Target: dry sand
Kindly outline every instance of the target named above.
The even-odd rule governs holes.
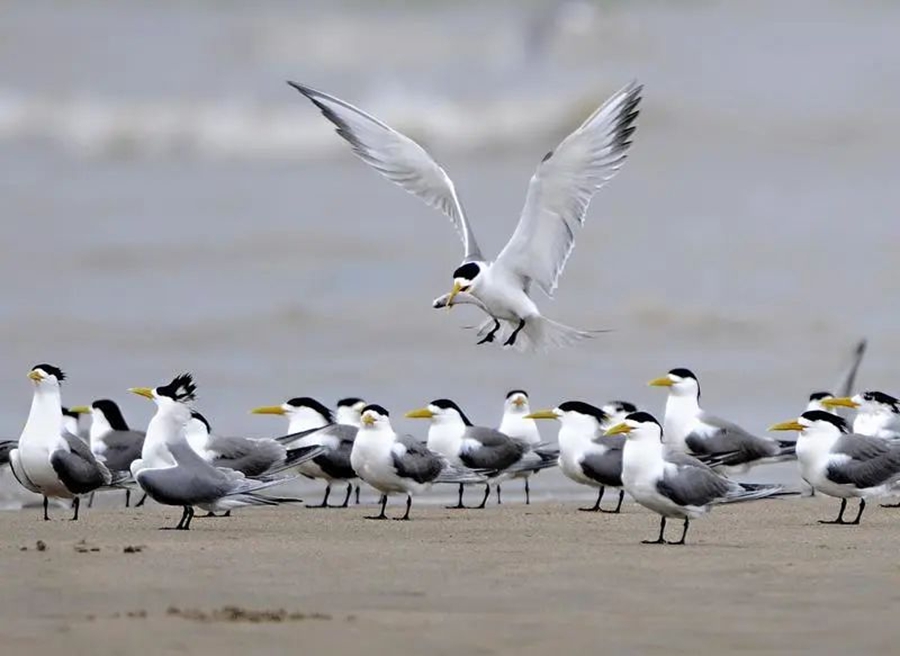
[[[872,507],[860,527],[820,526],[815,521],[836,514],[837,501],[819,498],[761,502],[717,509],[710,517],[695,522],[686,547],[640,545],[640,539],[655,537],[657,516],[628,503],[620,516],[580,513],[570,504],[508,505],[483,511],[453,511],[430,507],[415,507],[411,523],[363,521],[368,508],[342,510],[246,510],[229,519],[195,519],[191,532],[158,531],[159,525],[173,525],[181,513],[173,509],[89,510],[77,524],[62,520],[68,513],[57,509],[55,522],[39,521],[39,509],[0,513],[2,578],[0,638],[4,654],[178,654],[187,653],[548,654],[809,653],[900,654],[899,511]]]

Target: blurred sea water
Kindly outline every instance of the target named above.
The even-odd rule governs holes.
[[[0,434],[18,436],[32,391],[24,374],[37,362],[57,363],[69,373],[63,396],[69,405],[116,397],[135,426],[144,426],[154,408],[124,391],[130,386],[155,385],[186,369],[196,373],[201,408],[221,433],[274,434],[281,423],[248,415],[249,408],[307,394],[329,402],[358,394],[393,409],[396,427],[424,436],[426,425],[402,419],[403,412],[437,397],[453,397],[481,424],[499,423],[503,397],[512,386],[528,388],[536,406],[624,397],[661,415],[664,397],[644,383],[674,366],[689,366],[701,377],[706,408],[756,431],[799,413],[810,390],[832,386],[856,338],[867,336],[871,347],[859,379],[863,386],[898,392],[898,205],[900,55],[895,36],[900,6],[882,2],[453,2],[288,2],[80,3],[10,0],[0,7],[0,179],[5,236],[0,245]],[[395,188],[350,155],[319,113],[283,82],[293,78],[354,102],[422,142],[452,175],[486,252],[497,252],[515,225],[529,178],[540,158],[611,93],[634,77],[646,85],[631,159],[616,179],[595,198],[555,299],[539,303],[547,315],[576,327],[613,329],[578,349],[531,357],[474,346],[474,312],[434,312],[429,302],[445,292],[462,250],[444,217]],[[591,496],[554,475],[541,474],[538,494]],[[757,477],[791,476],[784,468]]]

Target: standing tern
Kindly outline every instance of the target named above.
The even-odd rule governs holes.
[[[519,223],[508,243],[492,263],[484,259],[450,177],[419,144],[345,101],[294,82],[288,83],[311,101],[335,127],[337,134],[348,142],[355,154],[387,178],[449,217],[464,243],[464,258],[453,274],[453,288],[443,305],[451,308],[457,295],[467,292],[490,317],[485,326],[492,326],[479,343],[493,342],[503,322],[513,328],[503,345],[524,351],[566,346],[591,336],[591,332],[573,329],[543,317],[531,296],[533,284],[551,298],[574,245],[576,230],[583,225],[588,206],[595,193],[614,177],[625,161],[635,127],[642,86],[633,81],[611,97],[555,148],[545,155],[531,179]]]
[[[543,461],[537,454],[533,459],[524,457],[531,452],[526,442],[515,440],[495,429],[474,425],[456,403],[448,399],[439,399],[431,402],[427,407],[407,412],[405,417],[431,419],[427,441],[428,448],[445,457],[452,464],[487,472],[491,479],[501,475],[546,468],[556,464],[552,461]],[[485,492],[481,504],[473,508],[484,509],[490,493],[490,480],[484,480]],[[457,505],[449,508],[456,509],[465,508],[463,501],[464,486],[460,483]]]
[[[244,506],[277,505],[300,500],[269,497],[258,494],[261,490],[291,479],[258,480],[247,478],[237,470],[213,467],[194,451],[185,437],[185,429],[191,418],[191,410],[188,405],[195,399],[196,387],[190,374],[178,375],[170,384],[154,388],[131,388],[131,392],[154,401],[158,409],[149,424],[145,443],[153,446],[149,460],[139,459],[132,462],[132,470],[139,485],[156,501],[164,505],[181,506],[184,512],[175,530],[189,530],[195,505],[210,512],[227,511]]]
[[[531,412],[528,394],[523,390],[511,390],[507,395],[504,404],[504,410],[499,428],[500,432],[514,439],[525,443],[533,450],[538,448],[541,443],[541,438],[537,423],[534,419],[528,416]],[[511,474],[509,478],[519,478],[524,480],[525,498],[526,505],[530,505],[530,488],[529,479],[536,471],[530,470]],[[501,484],[498,480],[496,485],[497,503],[501,504]]]
[[[625,438],[605,436],[605,431],[615,425],[609,422],[609,415],[601,409],[581,401],[565,401],[554,409],[538,411],[528,416],[534,419],[554,419],[560,422],[558,437],[559,445],[559,467],[566,476],[577,483],[599,489],[595,506],[579,509],[583,511],[619,513],[624,499],[622,476],[622,457]],[[606,487],[611,487],[619,490],[618,502],[615,510],[603,510],[600,505]]]
[[[690,521],[706,513],[714,505],[754,500],[782,494],[783,487],[735,482],[718,474],[705,464],[690,456],[667,448],[663,441],[663,430],[653,416],[645,412],[637,412],[628,416],[625,421],[609,429],[607,435],[623,434],[627,437],[623,450],[622,481],[627,492],[641,505],[661,515],[660,532],[657,540],[644,540],[643,544],[667,544],[664,536],[667,518],[682,518],[684,522],[680,540],[669,544],[684,545]]]
[[[752,465],[794,458],[794,447],[793,442],[775,440],[771,438],[755,436],[735,424],[707,413],[700,406],[700,386],[697,378],[689,369],[677,368],[669,371],[667,375],[650,381],[649,385],[667,387],[669,392],[666,404],[663,434],[667,444],[673,448],[721,466],[746,470]]]
[[[57,367],[47,364],[34,366],[28,375],[35,386],[30,412],[16,448],[10,452],[10,463],[14,476],[24,488],[44,496],[44,520],[49,520],[48,511],[49,497],[73,499],[74,514],[72,519],[77,521],[81,496],[113,483],[113,477],[108,468],[97,460],[86,443],[78,437],[63,431],[63,420],[60,385],[65,379],[64,373]]]
[[[391,426],[388,411],[379,405],[367,405],[361,416],[361,426],[352,447],[351,462],[354,470],[362,480],[381,492],[381,513],[366,519],[384,520],[388,494],[405,493],[407,497],[405,514],[397,520],[408,520],[412,503],[412,495],[428,490],[433,483],[472,483],[484,480],[477,473],[455,466],[410,435],[398,435]]]
[[[296,397],[279,406],[266,406],[253,409],[251,413],[287,416],[289,420],[288,436],[282,438],[286,446],[293,449],[307,446],[320,445],[324,450],[316,457],[301,464],[297,470],[308,478],[325,480],[326,484],[325,494],[322,503],[308,506],[316,508],[348,507],[354,480],[356,476],[350,462],[350,454],[356,431],[350,426],[333,424],[333,416],[330,410],[320,402],[309,397]],[[339,506],[332,506],[328,504],[333,483],[346,483],[347,487],[344,502]],[[334,430],[324,431],[317,430],[333,425],[341,427]]]
[[[93,402],[90,407],[82,406],[75,407],[71,410],[81,415],[91,414],[91,421],[88,435],[91,450],[99,461],[103,462],[111,472],[129,473],[131,463],[141,456],[145,432],[130,429],[119,407],[113,400],[101,399]],[[131,490],[126,487],[126,507],[130,507]],[[89,506],[94,502],[92,494]]]
[[[884,496],[897,492],[900,481],[900,448],[878,438],[847,433],[847,422],[841,417],[822,411],[811,411],[804,413],[797,419],[773,425],[769,430],[788,431],[799,431],[796,448],[801,475],[817,491],[841,499],[839,515],[835,520],[819,520],[824,524],[859,524],[866,505],[865,497]],[[843,518],[848,498],[860,498],[857,517],[848,523]]]

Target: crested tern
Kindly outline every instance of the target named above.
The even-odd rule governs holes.
[[[363,409],[367,404],[364,400],[358,397],[347,397],[339,400],[336,405],[335,420],[337,424],[345,425],[354,427],[358,429],[361,424],[361,413]],[[354,486],[355,498],[356,505],[360,505],[360,483],[356,482]]]
[[[476,509],[484,509],[490,493],[490,479],[519,472],[545,468],[556,464],[554,460],[545,461],[537,453],[531,458],[524,457],[532,452],[527,443],[514,439],[495,429],[474,425],[456,403],[448,399],[436,399],[426,407],[406,412],[406,418],[430,419],[427,443],[428,448],[446,457],[451,464],[460,465],[486,473],[484,497]],[[465,508],[463,501],[464,484],[460,484],[457,505],[449,507],[455,509]]]
[[[154,401],[158,409],[149,423],[145,443],[152,445],[148,460],[138,459],[131,464],[135,479],[144,491],[159,504],[183,507],[183,515],[174,530],[189,530],[195,505],[210,512],[227,511],[244,506],[277,505],[301,501],[297,499],[269,497],[257,494],[262,490],[284,482],[291,478],[262,480],[248,478],[237,470],[214,467],[197,454],[186,439],[185,430],[191,418],[190,404],[195,398],[196,387],[190,374],[181,374],[168,384],[154,388],[130,388],[131,392]]]
[[[48,511],[49,497],[68,499],[73,499],[74,521],[79,518],[80,496],[109,485],[113,482],[113,476],[107,467],[97,459],[82,439],[63,430],[63,420],[60,385],[65,379],[65,375],[57,366],[41,364],[32,368],[28,375],[35,387],[31,408],[17,446],[10,453],[10,463],[13,474],[23,487],[44,497],[43,507],[45,520],[49,520]]]
[[[111,472],[129,473],[131,463],[141,455],[145,435],[144,431],[131,430],[119,407],[114,401],[107,399],[100,399],[93,402],[91,406],[78,406],[70,409],[80,415],[90,415],[91,421],[88,436],[91,450],[98,459],[106,465]],[[131,489],[125,486],[126,498],[126,507],[130,507]],[[93,505],[93,493],[88,506]],[[138,504],[143,505],[144,497]]]
[[[614,177],[625,161],[635,131],[642,86],[633,81],[614,94],[541,161],[530,181],[520,220],[510,240],[493,262],[484,259],[450,177],[420,145],[358,108],[342,100],[300,84],[288,83],[312,102],[335,127],[337,134],[349,143],[354,154],[396,184],[449,217],[464,243],[464,258],[453,274],[453,287],[444,305],[451,309],[458,294],[467,292],[490,317],[480,330],[484,335],[479,343],[494,342],[502,322],[513,329],[502,345],[523,351],[568,346],[593,335],[588,331],[578,330],[547,319],[540,312],[531,296],[533,285],[551,298],[575,243],[576,230],[583,225],[590,202],[596,192]]]
[[[636,502],[661,515],[660,532],[657,540],[644,540],[643,544],[663,544],[684,545],[690,521],[706,513],[715,505],[755,500],[781,494],[783,490],[782,486],[739,483],[718,474],[710,467],[691,456],[668,448],[663,441],[663,429],[651,414],[644,412],[631,413],[622,423],[608,429],[607,435],[626,435],[622,458],[622,481],[625,489]],[[666,542],[664,535],[667,518],[682,518],[684,522],[681,538],[676,542]]]
[[[761,437],[751,434],[736,424],[714,416],[700,408],[700,385],[696,376],[688,369],[677,368],[669,371],[667,375],[650,381],[649,385],[669,388],[669,392],[666,404],[663,436],[669,446],[718,466],[745,470],[754,465],[795,458],[793,442],[776,440],[769,437]]]
[[[815,489],[827,495],[842,499],[839,514],[835,520],[819,520],[824,524],[859,524],[866,505],[866,497],[885,496],[896,493],[900,479],[900,448],[880,438],[847,433],[847,422],[842,418],[827,412],[814,410],[804,413],[797,419],[776,424],[769,429],[775,431],[799,431],[796,448],[801,475]],[[860,498],[857,517],[848,523],[843,518],[848,498]]]
[[[365,407],[361,416],[361,426],[352,447],[351,462],[354,470],[362,480],[381,492],[380,513],[366,519],[387,520],[386,509],[389,494],[406,493],[406,510],[403,516],[395,519],[408,521],[412,502],[412,495],[427,490],[435,483],[469,483],[484,480],[478,473],[454,465],[411,436],[397,434],[392,427],[388,411],[381,406],[373,404]]]
[[[314,508],[347,508],[356,476],[350,462],[350,454],[356,431],[352,426],[334,424],[332,412],[320,402],[310,397],[295,397],[279,406],[266,406],[255,408],[251,412],[256,414],[286,416],[289,421],[288,431],[290,435],[280,439],[289,449],[317,445],[323,446],[324,451],[316,457],[301,464],[297,468],[300,473],[308,478],[324,480],[326,484],[325,493],[322,503],[308,506]],[[343,503],[337,507],[328,504],[333,483],[346,483],[346,493]],[[323,431],[317,430],[334,425],[334,430]]]
[[[524,442],[533,450],[540,447],[541,438],[537,422],[528,416],[531,412],[528,394],[523,390],[511,390],[507,394],[504,404],[504,409],[499,428],[500,432],[514,439]],[[509,479],[524,479],[525,504],[530,505],[530,486],[529,479],[537,471],[522,471],[510,475]],[[499,480],[496,485],[497,503],[501,504],[501,484]]]
[[[853,420],[852,429],[855,434],[894,440],[900,438],[900,402],[897,398],[883,392],[873,390],[847,397],[832,398],[822,402],[828,408],[837,408],[844,407],[856,409],[856,414]]]
[[[90,414],[90,409],[83,406],[70,408],[62,407],[63,419],[63,427],[64,431],[88,441],[89,437],[88,432],[82,426],[81,418]]]
[[[594,506],[578,509],[584,511],[611,513],[620,513],[624,497],[622,478],[622,456],[625,438],[605,436],[605,431],[613,426],[609,415],[601,409],[581,401],[565,401],[554,409],[538,411],[528,416],[534,419],[553,419],[561,422],[558,435],[559,449],[558,466],[566,476],[577,483],[599,489]],[[601,509],[601,500],[607,486],[619,490],[618,503],[614,510]]]

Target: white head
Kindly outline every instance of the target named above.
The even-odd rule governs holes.
[[[589,404],[579,401],[565,401],[552,410],[543,410],[532,413],[527,416],[533,419],[555,419],[560,421],[563,430],[572,430],[581,432],[592,437],[602,434],[602,427],[608,420],[607,414],[601,409]]]
[[[254,414],[261,414],[285,416],[289,421],[289,431],[296,432],[317,428],[333,423],[333,416],[331,412],[325,405],[310,397],[295,397],[278,406],[266,406],[257,408],[251,411]]]
[[[61,382],[66,379],[64,372],[56,366],[47,364],[40,364],[33,367],[28,374],[28,378],[32,380],[36,389],[36,393],[47,392],[59,392]]]
[[[648,413],[639,411],[628,415],[624,421],[606,431],[606,435],[624,434],[629,441],[645,442],[657,444],[662,444],[662,427],[654,417]]]
[[[337,402],[336,411],[336,423],[346,425],[360,427],[361,414],[366,405],[365,401],[357,397],[349,397],[341,399]]]
[[[447,399],[438,399],[431,402],[427,407],[411,411],[406,413],[406,417],[411,418],[423,418],[430,419],[433,426],[458,426],[463,427],[472,425],[468,418],[457,404],[451,400]]]
[[[847,405],[851,407],[856,407],[859,414],[883,415],[895,415],[900,414],[900,400],[888,394],[878,391],[867,391],[852,397]]]
[[[166,385],[155,388],[132,388],[128,391],[152,400],[157,404],[157,416],[168,415],[181,420],[185,425],[190,417],[190,410],[188,405],[196,399],[196,386],[193,381],[191,374],[186,373],[175,377],[171,382]]]
[[[486,263],[478,261],[471,261],[463,264],[456,269],[453,274],[453,287],[449,295],[447,302],[447,308],[452,307],[453,299],[461,292],[471,292],[476,289],[486,268]]]
[[[90,409],[91,417],[92,417],[90,434],[92,439],[97,439],[102,436],[111,431],[128,431],[129,427],[119,407],[114,401],[107,399],[95,400]]]
[[[524,390],[513,390],[507,393],[504,405],[504,415],[523,416],[528,415],[530,411],[529,397]]]
[[[847,432],[847,423],[843,418],[824,410],[811,410],[803,413],[799,418],[770,426],[769,431],[797,431],[804,436],[826,436],[836,438]]]
[[[81,434],[81,428],[80,421],[82,416],[91,413],[91,409],[83,406],[68,408],[62,407],[63,419],[63,429],[68,433],[78,436]]]
[[[805,411],[821,411],[828,412],[832,414],[837,414],[833,406],[826,405],[827,402],[835,398],[834,395],[829,392],[823,391],[818,391],[810,394]]]
[[[389,412],[382,406],[375,404],[371,404],[364,407],[361,413],[360,424],[360,432],[377,431],[388,431],[393,432],[389,417]]]
[[[671,370],[664,376],[653,380],[649,382],[650,386],[668,387],[670,397],[679,397],[692,398],[699,402],[700,396],[700,389],[699,382],[695,375],[690,370],[683,368],[676,368]]]
[[[637,412],[638,408],[633,404],[629,402],[620,400],[614,400],[603,405],[601,409],[607,416],[606,420],[601,427],[605,430],[619,423],[623,422],[628,415]]]

